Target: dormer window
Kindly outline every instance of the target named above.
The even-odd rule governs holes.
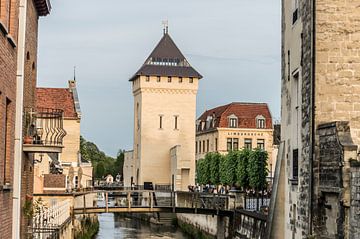
[[[229,124],[229,128],[237,128],[238,126],[238,118],[233,114],[229,116],[228,119]]]
[[[261,115],[258,115],[256,118],[256,127],[260,129],[264,129],[266,125],[265,124],[265,117]]]

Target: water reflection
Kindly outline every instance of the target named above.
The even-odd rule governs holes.
[[[120,239],[124,238],[128,239],[133,238],[137,238],[141,239],[146,238],[160,238],[164,239],[173,238],[184,239],[188,238],[175,228],[171,227],[164,227],[146,223],[137,219],[132,219],[126,218],[117,214],[109,213],[104,214],[99,214],[98,217],[99,217],[100,229],[98,235],[94,238],[99,239],[104,239],[113,238]]]

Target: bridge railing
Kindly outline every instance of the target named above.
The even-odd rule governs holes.
[[[98,203],[98,205],[91,208],[105,208],[107,212],[109,208],[153,208],[157,207],[186,208],[208,209],[223,210],[229,210],[233,209],[231,200],[231,196],[227,195],[195,192],[183,192],[179,191],[175,192],[163,191],[137,190],[129,190],[127,191],[120,190],[116,191],[97,191],[98,195],[101,199]],[[86,203],[85,196],[84,199],[80,199],[80,203],[75,206],[75,209],[82,209],[83,213],[86,213],[86,210],[90,208]]]

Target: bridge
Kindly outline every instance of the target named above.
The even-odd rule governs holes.
[[[219,194],[213,194],[194,192],[181,192],[165,191],[143,190],[115,190],[111,191],[105,190],[98,190],[79,194],[73,209],[73,214],[108,213],[158,213],[162,212],[171,213],[188,213],[193,214],[216,215],[229,217],[233,217],[233,209],[235,208],[235,204],[231,205],[230,196]],[[86,201],[89,194],[96,195],[96,198],[103,197],[94,205],[90,206],[89,202]]]

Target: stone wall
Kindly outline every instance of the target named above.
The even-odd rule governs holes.
[[[349,218],[350,196],[351,192],[350,183],[350,161],[357,159],[357,147],[352,141],[349,124],[348,122],[332,122],[330,123],[322,124],[318,126],[316,140],[317,143],[315,148],[316,156],[314,162],[314,185],[316,185],[314,191],[317,196],[314,200],[313,223],[313,235],[341,238],[348,238],[349,224]]]
[[[350,217],[349,234],[350,238],[360,238],[360,164],[357,160],[357,162],[353,161],[352,163],[351,161],[351,198],[350,213]]]

